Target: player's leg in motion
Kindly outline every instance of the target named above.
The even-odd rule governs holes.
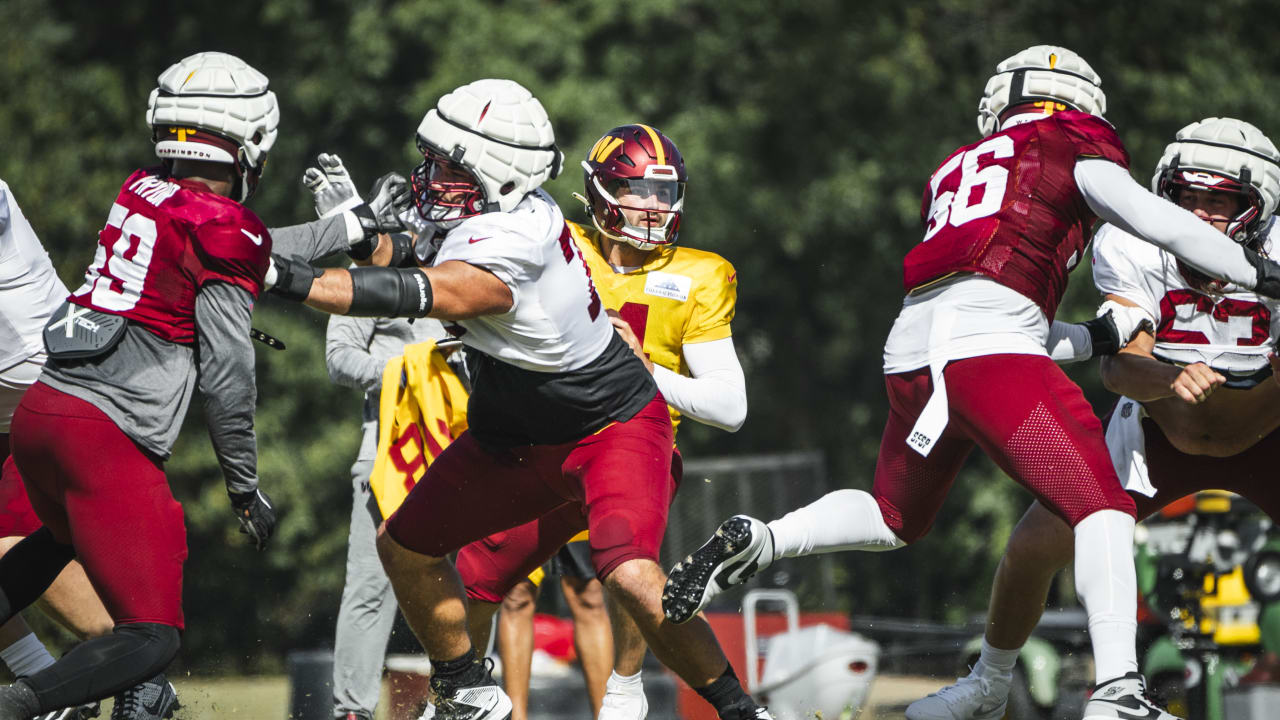
[[[345,581],[336,626],[334,656],[334,717],[349,720],[351,716],[371,720],[380,695],[382,670],[388,642],[395,619],[396,605],[390,582],[378,558],[375,542],[379,510],[366,484],[373,462],[359,461],[352,466],[353,484],[353,506],[349,534]]]
[[[662,602],[668,618],[680,624],[695,616],[721,591],[742,583],[780,558],[849,550],[881,551],[899,548],[925,533],[963,461],[974,445],[954,428],[948,428],[926,459],[907,447],[905,440],[932,388],[927,369],[885,378],[892,408],[883,433],[876,471],[875,496],[863,490],[846,489],[836,491],[767,524],[743,514],[727,519],[704,545],[672,569]],[[892,516],[901,527],[906,515],[911,534],[886,522]]]
[[[614,650],[613,670],[605,686],[605,694],[598,720],[642,720],[647,716],[648,706],[642,683],[642,667],[647,648],[642,634],[634,619],[622,608],[611,594],[606,593]]]
[[[544,482],[546,466],[554,473],[564,452],[548,446],[521,447],[507,451],[487,451],[467,432],[446,448],[397,510],[378,530],[377,548],[404,617],[433,661],[432,687],[437,697],[436,713],[443,720],[500,720],[510,715],[511,701],[493,681],[488,667],[478,659],[468,632],[467,599],[458,571],[446,556],[467,544],[549,513],[566,502]],[[501,602],[500,594],[485,599],[492,603]]]
[[[1042,505],[1066,521],[1074,530],[1075,577],[1077,592],[1087,612],[1095,662],[1097,687],[1085,711],[1086,720],[1127,717],[1126,713],[1165,720],[1171,717],[1146,700],[1144,682],[1138,672],[1135,647],[1137,586],[1132,557],[1135,504],[1119,485],[1104,441],[1102,428],[1080,390],[1045,357],[1026,355],[996,355],[953,362],[946,371],[954,423],[973,437],[1004,471],[1035,494]],[[927,713],[919,707],[910,719],[951,716]],[[1012,664],[1012,653],[1003,658],[1002,666]],[[1042,603],[1043,595],[1038,588],[1035,603]]]
[[[0,689],[0,718],[19,718],[97,700],[119,693],[115,702],[121,713],[132,704],[154,706],[150,717],[169,717],[178,704],[161,673],[177,652],[182,624],[181,581],[186,548],[181,506],[173,499],[158,460],[144,453],[95,407],[37,384],[28,392],[14,418],[13,455],[26,484],[30,502],[45,526],[16,545],[0,559],[0,619],[7,619],[37,598],[72,558],[77,556],[116,624],[112,634],[83,641],[51,666]],[[72,548],[70,528],[75,527],[76,546]],[[65,437],[77,437],[81,442],[67,444]],[[56,496],[45,488],[58,488]]]
[[[615,425],[582,442],[565,463],[566,473],[580,480],[588,513],[592,559],[598,577],[620,606],[633,618],[655,655],[714,707],[722,720],[741,720],[769,717],[766,711],[751,700],[730,667],[709,625],[701,617],[680,628],[664,619],[660,593],[666,578],[656,561],[675,484],[671,476],[671,433],[664,404],[657,400],[630,421]]]

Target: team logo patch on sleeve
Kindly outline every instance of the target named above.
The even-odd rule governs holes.
[[[647,276],[644,290],[646,294],[682,301],[688,301],[692,281],[691,277],[657,271],[650,271]]]

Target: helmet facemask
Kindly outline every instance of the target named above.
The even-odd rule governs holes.
[[[418,213],[424,220],[446,228],[456,225],[457,221],[479,215],[487,211],[483,187],[471,169],[431,146],[419,137],[418,146],[425,159],[412,171],[410,180],[412,197]]]

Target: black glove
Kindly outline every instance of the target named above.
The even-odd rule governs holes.
[[[229,493],[231,504],[235,514],[241,525],[241,532],[250,536],[258,550],[264,549],[275,528],[276,520],[275,512],[269,496],[260,489],[242,493]]]
[[[1253,265],[1257,273],[1257,280],[1253,289],[1257,294],[1274,299],[1280,299],[1280,265],[1266,257],[1249,248],[1244,248],[1245,256]]]
[[[347,254],[355,260],[364,260],[371,256],[375,248],[374,242],[379,234],[402,231],[405,227],[399,217],[410,205],[410,193],[408,181],[401,175],[393,172],[378,178],[368,194],[366,202],[352,208],[352,212],[359,221],[364,234],[364,240],[352,243]]]
[[[1121,338],[1119,330],[1113,316],[1113,312],[1109,310],[1103,314],[1093,319],[1081,323],[1088,331],[1090,335],[1092,348],[1092,356],[1097,357],[1105,355],[1114,355],[1125,345],[1125,339]]]
[[[299,256],[286,257],[272,252],[268,278],[274,271],[275,278],[273,283],[267,288],[268,292],[283,298],[300,302],[305,301],[316,278],[320,277],[323,271],[312,266]]]

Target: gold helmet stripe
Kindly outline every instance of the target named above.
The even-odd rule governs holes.
[[[657,165],[666,165],[665,150],[657,132],[649,126],[639,123],[639,127],[643,128],[649,135],[654,145],[657,156]]]

